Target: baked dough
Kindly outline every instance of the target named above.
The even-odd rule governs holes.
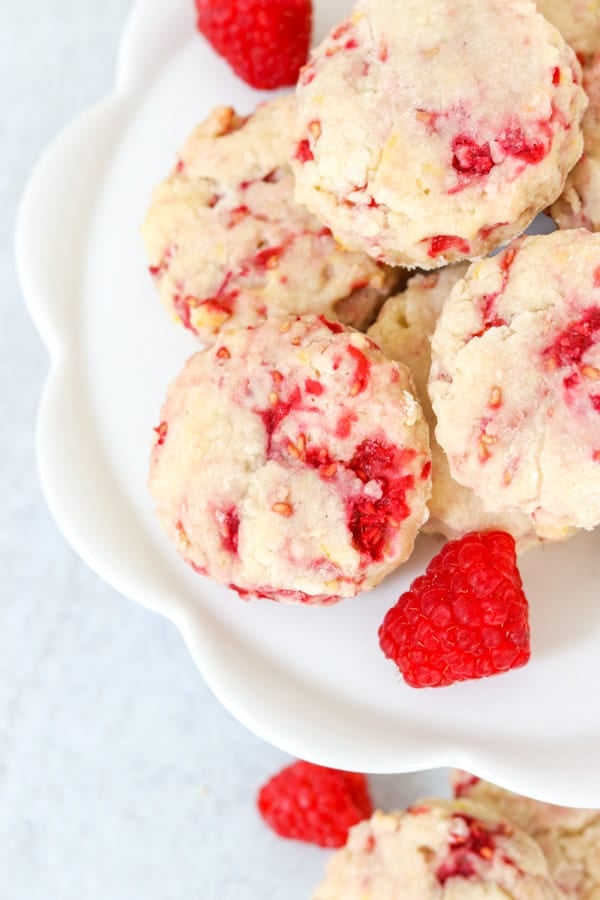
[[[152,453],[149,487],[163,527],[186,561],[199,571],[235,589],[241,594],[302,603],[330,603],[372,587],[410,556],[418,529],[424,521],[431,488],[428,431],[406,368],[387,360],[371,339],[320,317],[286,318],[243,329],[223,331],[214,346],[193,356],[169,388]]]
[[[521,239],[497,256],[472,265],[463,280],[457,283],[443,309],[432,340],[432,363],[429,390],[437,420],[436,436],[447,455],[452,477],[476,492],[487,508],[498,511],[515,508],[528,516],[538,536],[558,539],[574,528],[591,529],[600,522],[600,236],[580,229]]]
[[[363,329],[372,322],[384,298],[392,291],[403,274],[380,265],[364,253],[345,252],[322,223],[293,200],[293,176],[287,160],[290,153],[293,95],[260,105],[252,117],[242,118],[229,107],[219,107],[192,133],[182,150],[178,164],[168,178],[156,189],[142,231],[152,272],[167,311],[206,343],[212,343],[224,325],[242,327],[260,322],[267,316],[318,313]]]
[[[452,261],[483,256],[518,234],[561,193],[567,175],[582,153],[581,120],[587,101],[580,84],[581,72],[573,51],[528,0],[428,0],[360,0],[353,15],[331,32],[302,71],[297,88],[298,107],[296,141],[292,162],[296,177],[296,198],[328,225],[347,249],[365,250],[380,261],[431,269]]]

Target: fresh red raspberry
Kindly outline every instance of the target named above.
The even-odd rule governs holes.
[[[283,769],[261,788],[258,797],[258,808],[264,820],[280,836],[304,841],[328,848],[340,848],[346,843],[349,828],[362,820],[370,817],[373,811],[366,778],[362,774],[347,772],[299,761]]]
[[[306,62],[310,45],[312,22],[312,0],[195,0],[198,29],[209,41],[218,53],[228,61],[237,75],[253,87],[261,89],[271,89],[295,84],[301,67]]]
[[[380,646],[386,656],[395,662],[407,683],[414,687],[446,686],[459,681],[480,678],[523,666],[530,659],[530,639],[527,602],[517,566],[514,539],[506,532],[495,531],[486,533],[469,533],[459,540],[451,541],[432,559],[424,575],[418,577],[386,615],[379,631]]]

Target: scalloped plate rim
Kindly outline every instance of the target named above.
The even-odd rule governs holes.
[[[36,433],[36,454],[41,483],[51,514],[68,542],[85,563],[100,577],[122,594],[171,620],[179,630],[197,667],[220,702],[242,723],[259,736],[293,755],[311,758],[311,750],[295,732],[292,738],[245,706],[227,685],[226,667],[221,659],[215,661],[208,638],[209,622],[199,629],[185,603],[174,605],[159,590],[153,595],[137,590],[127,579],[117,575],[99,561],[92,547],[78,534],[77,523],[69,518],[60,500],[60,492],[46,459],[44,435],[56,401],[55,393],[77,355],[61,328],[60,314],[47,299],[54,293],[51,287],[40,288],[35,239],[31,237],[31,223],[46,174],[51,168],[67,162],[78,142],[88,142],[103,118],[115,116],[118,106],[134,102],[136,91],[135,57],[139,47],[135,37],[142,34],[147,16],[153,8],[151,0],[136,0],[126,22],[121,38],[114,89],[108,96],[82,114],[53,139],[37,163],[24,189],[17,216],[15,248],[18,275],[27,308],[37,330],[49,353],[50,366],[39,404]],[[508,788],[546,796],[549,774],[542,767],[531,769],[525,779],[521,770],[504,759],[490,747],[470,739],[470,747],[437,735],[435,744],[428,744],[422,735],[410,735],[411,750],[403,754],[401,766],[393,760],[394,754],[384,751],[372,770],[384,773],[422,770],[439,766],[458,765],[482,776],[501,780]],[[561,788],[555,802],[585,804],[587,795],[585,785],[571,785],[565,793]],[[330,764],[346,768],[360,768],[352,764],[354,757],[352,748],[334,751]],[[53,240],[61,241],[56,233]]]

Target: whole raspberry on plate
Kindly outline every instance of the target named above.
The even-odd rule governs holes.
[[[323,847],[334,848],[342,847],[346,842],[349,829],[361,821],[370,817],[373,811],[367,781],[364,775],[320,766],[303,761],[297,761],[284,769],[269,780],[260,790],[257,803],[261,815],[267,824],[280,836],[313,843]]]
[[[449,542],[431,561],[424,575],[418,577],[387,614],[379,630],[380,645],[385,655],[396,663],[407,683],[414,687],[436,687],[504,672],[525,665],[530,657],[530,639],[527,602],[517,566],[514,539],[505,532],[493,531],[485,533],[471,532],[459,540]]]
[[[216,0],[195,0],[198,29],[208,40],[217,52],[227,60],[236,74],[253,87],[260,89],[272,89],[295,84],[301,67],[306,62],[310,44],[312,24],[312,0]]]

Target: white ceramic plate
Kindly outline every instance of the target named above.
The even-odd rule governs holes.
[[[167,173],[187,132],[215,103],[230,103],[247,112],[263,97],[241,83],[195,31],[192,0],[139,0],[123,37],[115,93],[62,134],[48,150],[31,178],[20,211],[17,239],[18,266],[28,306],[51,355],[51,369],[38,418],[38,452],[41,477],[50,508],[68,540],[94,570],[121,592],[175,621],[202,673],[222,702],[249,728],[292,754],[330,765],[372,772],[397,772],[456,764],[524,793],[567,804],[600,806],[600,722],[598,692],[600,668],[600,603],[598,599],[598,534],[585,534],[567,544],[534,551],[523,560],[524,580],[532,604],[533,660],[524,671],[437,691],[415,691],[405,686],[378,649],[376,631],[384,613],[439,545],[423,538],[409,564],[377,590],[328,609],[293,608],[265,602],[243,603],[236,595],[196,575],[181,562],[156,525],[145,485],[149,447],[166,385],[197,346],[192,336],[171,324],[161,308],[148,275],[139,230],[152,187]],[[317,36],[322,36],[349,8],[347,0],[317,0]]]

